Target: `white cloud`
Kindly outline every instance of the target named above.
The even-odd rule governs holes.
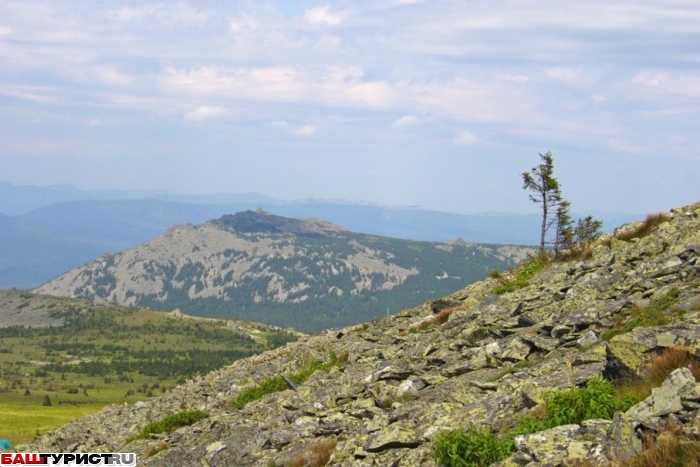
[[[111,85],[116,85],[120,86],[129,85],[133,84],[133,78],[129,75],[125,73],[111,69],[99,69],[98,72],[101,81],[106,84]]]
[[[0,86],[0,95],[5,95],[39,103],[54,103],[59,102],[57,98],[53,96],[47,95],[47,92],[53,92],[53,90],[49,88],[41,86]]]
[[[303,125],[305,126],[298,127],[294,129],[294,134],[297,136],[302,137],[306,137],[314,135],[316,133],[317,129],[316,127],[309,125]]]
[[[259,22],[252,15],[245,12],[239,12],[236,16],[229,20],[229,27],[232,32],[237,33],[249,33],[258,30],[259,26]]]
[[[454,136],[453,140],[453,144],[458,145],[467,146],[471,146],[476,144],[479,142],[479,138],[471,132],[465,130],[459,132]]]
[[[109,15],[122,22],[127,22],[141,20],[152,17],[156,17],[160,15],[164,7],[164,4],[155,4],[153,5],[148,5],[140,7],[125,7],[111,11]]]
[[[304,17],[307,22],[313,25],[324,25],[337,26],[343,22],[343,15],[331,11],[331,7],[327,5],[325,6],[314,7],[305,11]]]
[[[366,82],[361,80],[362,70],[356,67],[331,67],[327,69],[317,69],[313,68],[301,69],[283,66],[225,69],[218,67],[203,67],[186,70],[168,69],[161,75],[161,83],[173,91],[182,91],[197,95],[203,94],[258,101],[285,103],[303,103],[356,108],[387,108],[396,98],[396,93],[391,84],[383,81]]]
[[[405,115],[396,120],[392,125],[392,127],[400,129],[408,128],[416,125],[419,123],[419,119],[412,115]]]
[[[547,70],[545,74],[549,79],[562,82],[569,83],[576,83],[582,80],[583,77],[581,72],[577,70],[567,67],[555,67]]]
[[[4,26],[0,26],[0,36],[5,35],[9,35],[13,33],[13,29],[9,27]]]
[[[521,74],[517,74],[505,73],[501,75],[500,74],[500,78],[505,81],[508,81],[522,83],[530,81],[530,79],[527,75]]]
[[[285,121],[273,121],[270,125],[274,127],[279,128],[292,135],[298,137],[308,137],[313,136],[317,132],[317,128],[311,125],[306,125],[296,126],[292,125]]]
[[[184,115],[185,119],[193,121],[202,121],[212,119],[219,118],[227,114],[227,109],[222,107],[210,106],[202,106]]]

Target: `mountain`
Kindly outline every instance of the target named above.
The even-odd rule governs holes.
[[[234,317],[289,327],[308,332],[361,322],[454,291],[464,284],[484,278],[490,269],[504,269],[534,250],[528,247],[483,245],[457,241],[449,243],[418,242],[356,233],[333,224],[315,219],[292,219],[257,210],[241,212],[199,225],[175,226],[156,239],[122,253],[105,255],[40,287],[36,291],[44,294],[92,299],[129,306],[134,305],[165,309],[179,308],[192,315]]]
[[[478,282],[441,299],[372,322],[308,337],[261,355],[239,361],[133,406],[113,406],[59,428],[18,449],[27,452],[135,452],[143,466],[228,465],[266,466],[277,465],[438,465],[437,455],[443,465],[541,466],[592,465],[695,465],[700,454],[697,426],[700,412],[700,202],[626,227],[596,244],[588,258],[567,262],[528,262],[511,273]],[[656,459],[653,464],[621,462],[641,454]],[[469,445],[482,459],[467,458]]]
[[[383,206],[337,201],[305,200],[288,202],[253,193],[243,194],[182,195],[163,191],[81,190],[69,185],[41,186],[20,186],[0,182],[0,213],[9,214],[0,220],[0,238],[12,238],[0,244],[0,289],[13,287],[29,290],[42,284],[105,253],[113,253],[137,246],[162,234],[173,224],[197,224],[229,213],[259,208],[287,217],[316,217],[344,226],[356,232],[414,240],[446,242],[459,236],[469,242],[529,245],[539,242],[540,215],[525,215],[498,213],[462,215],[412,207]],[[605,228],[632,220],[635,216],[602,214],[597,216],[605,221]]]
[[[17,215],[58,203],[64,203],[77,201],[130,200],[142,200],[146,199],[191,204],[237,204],[242,203],[248,206],[275,201],[267,196],[255,193],[234,194],[224,193],[205,195],[185,195],[162,190],[82,190],[67,184],[47,186],[17,185],[6,182],[0,182],[0,212],[9,215]]]

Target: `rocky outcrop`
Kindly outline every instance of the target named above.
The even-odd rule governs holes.
[[[329,466],[402,466],[435,465],[432,446],[440,432],[471,426],[501,432],[542,404],[548,392],[575,387],[596,376],[610,378],[642,376],[645,365],[666,347],[681,347],[700,358],[700,203],[672,211],[669,220],[643,239],[597,246],[590,260],[572,263],[556,263],[539,272],[524,288],[498,296],[491,294],[498,282],[494,279],[476,283],[444,299],[370,323],[309,337],[275,350],[240,361],[134,406],[113,406],[48,433],[20,449],[35,451],[132,451],[138,453],[140,466],[224,465],[265,466],[287,464],[323,441],[335,440]],[[652,395],[624,413],[618,412],[612,420],[589,420],[580,424],[560,426],[516,438],[517,452],[497,466],[565,466],[577,459],[588,459],[599,465],[610,465],[617,457],[633,455],[641,450],[640,432],[657,430],[670,419],[695,436],[700,418],[700,386],[686,367],[674,371]],[[230,404],[239,393],[275,375],[291,375],[312,361],[328,361],[334,356],[347,356],[347,361],[327,371],[319,370],[294,389],[269,394],[237,411]],[[174,412],[197,408],[208,412],[211,416],[193,425],[153,439],[130,441],[144,425]],[[629,323],[638,312],[672,295],[674,309],[663,311],[670,324],[639,327],[606,340],[606,331]],[[434,318],[451,313],[444,325]]]

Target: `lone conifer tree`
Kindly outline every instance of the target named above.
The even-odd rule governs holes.
[[[563,201],[558,181],[553,175],[553,157],[550,151],[545,154],[540,154],[542,163],[535,167],[529,172],[522,173],[523,181],[523,189],[529,190],[535,193],[529,195],[530,200],[536,204],[541,204],[542,214],[540,249],[540,255],[544,257],[545,253],[546,236],[549,229],[557,218],[552,219],[550,215]]]

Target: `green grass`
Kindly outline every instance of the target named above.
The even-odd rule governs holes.
[[[209,416],[208,413],[197,410],[189,410],[169,415],[157,422],[147,424],[142,430],[137,438],[147,439],[153,434],[170,433],[182,427],[189,426]]]
[[[286,390],[288,388],[281,376],[273,376],[268,378],[256,386],[243,390],[234,400],[231,404],[233,408],[241,410],[250,402],[261,399],[265,395]],[[339,366],[347,362],[348,356],[346,351],[339,356],[331,352],[328,361],[324,363],[316,361],[306,364],[297,372],[287,377],[296,384],[300,384],[305,381],[318,370],[328,371],[333,367]]]
[[[600,378],[590,378],[585,387],[562,391],[555,391],[547,395],[543,409],[538,417],[527,415],[518,419],[513,429],[500,438],[487,429],[479,430],[472,428],[465,430],[458,429],[451,432],[445,432],[438,435],[435,441],[434,456],[439,466],[447,467],[486,467],[507,457],[516,451],[514,440],[516,436],[534,433],[558,426],[569,424],[580,424],[583,420],[596,419],[611,419],[616,411],[625,411],[638,401],[632,396],[616,397],[614,388],[611,383]]]
[[[526,286],[531,278],[539,271],[543,269],[547,266],[548,262],[544,259],[537,257],[530,257],[511,271],[512,278],[509,280],[505,280],[502,276],[501,280],[501,284],[493,289],[492,293],[499,295],[517,290]]]
[[[514,452],[515,448],[511,440],[501,441],[487,429],[481,430],[471,428],[465,431],[460,429],[449,432],[443,432],[436,437],[434,455],[438,465],[446,467],[487,467],[505,458]]]
[[[198,374],[203,374],[242,358],[286,342],[289,336],[271,331],[266,327],[257,328],[253,339],[232,333],[221,321],[197,319],[174,319],[165,313],[142,309],[111,306],[77,305],[67,300],[65,306],[53,305],[51,312],[66,317],[70,324],[52,328],[0,328],[0,416],[4,422],[0,426],[0,439],[7,438],[14,444],[30,441],[38,435],[114,403],[131,403],[161,394]],[[47,394],[52,406],[43,406]],[[238,323],[249,328],[255,325]],[[79,313],[84,307],[88,313]],[[24,396],[28,387],[30,395]]]
[[[680,294],[678,289],[673,288],[657,299],[651,301],[651,303],[645,307],[636,307],[631,310],[630,315],[626,322],[618,322],[612,327],[603,332],[601,336],[603,340],[608,341],[616,336],[630,332],[639,327],[646,327],[661,326],[669,324],[671,320],[668,312],[678,301]]]

